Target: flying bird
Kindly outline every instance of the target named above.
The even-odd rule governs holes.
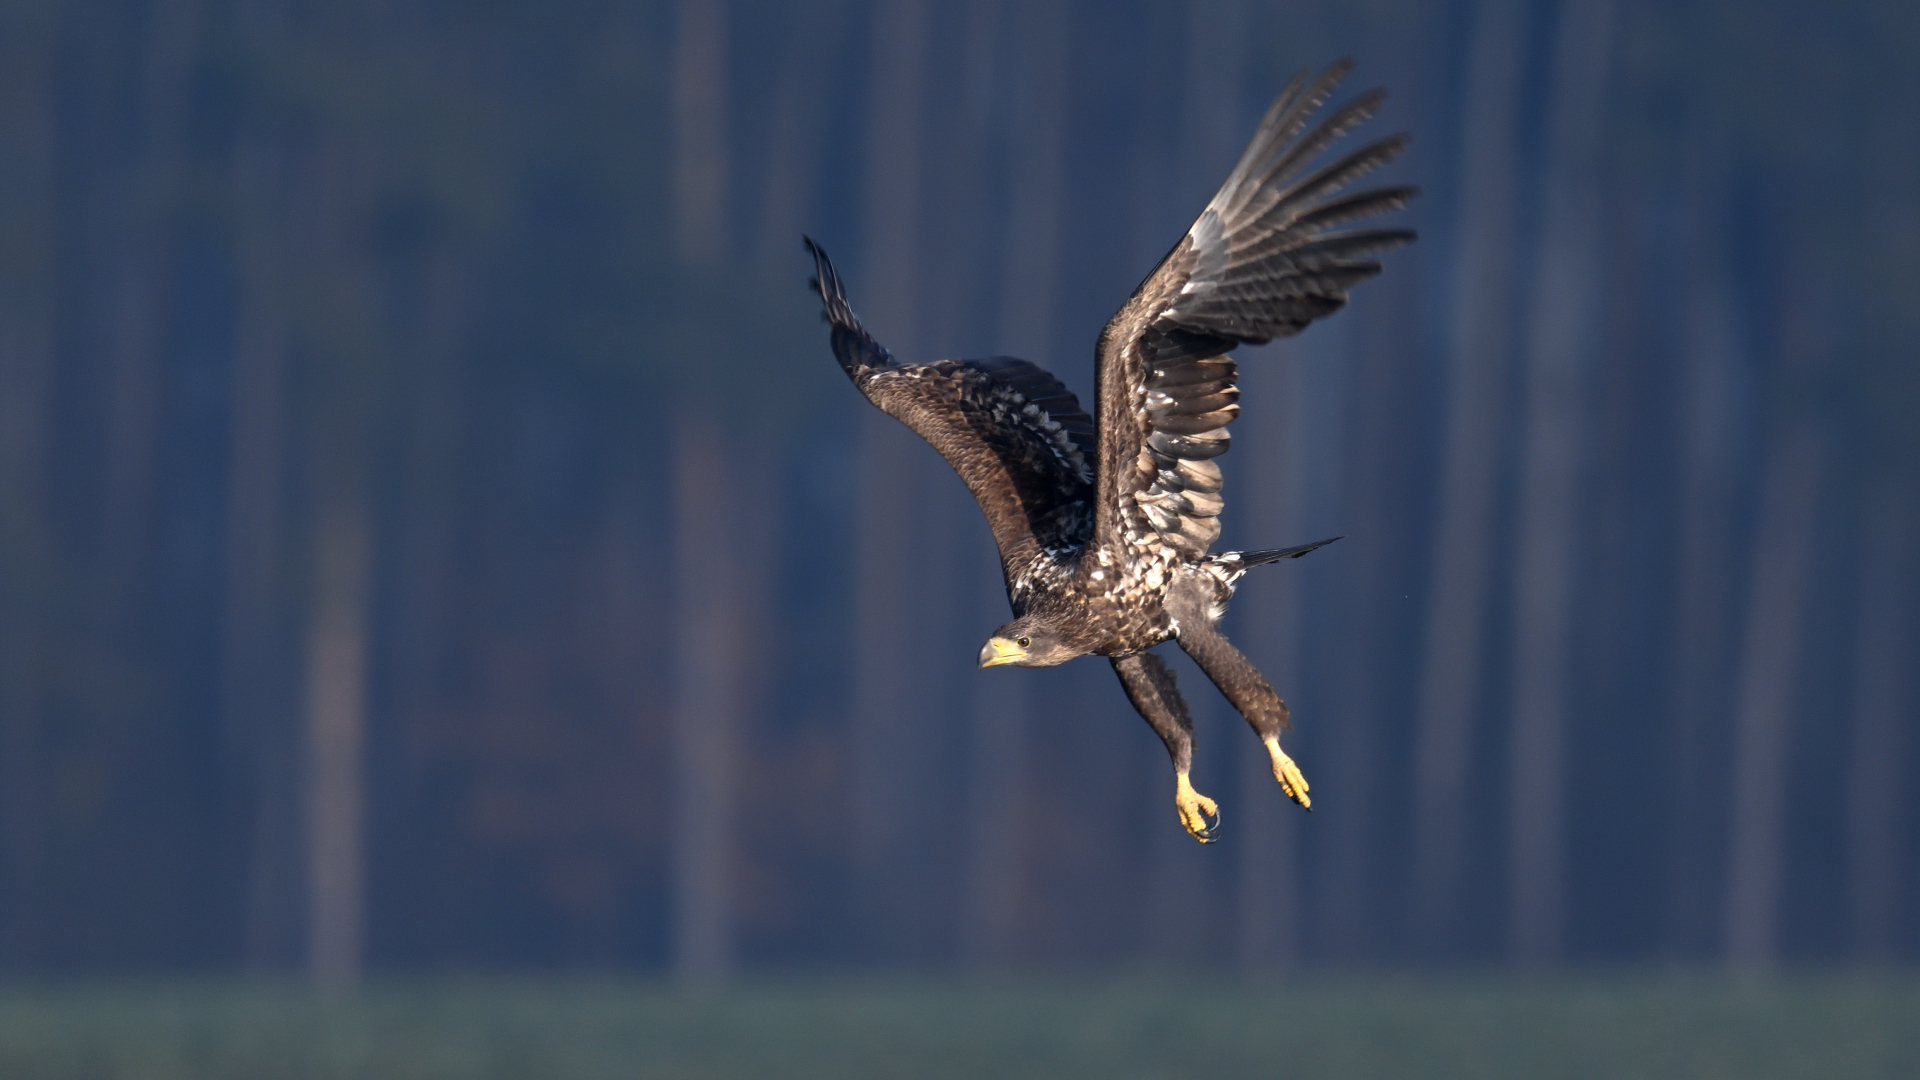
[[[957,472],[982,508],[997,544],[1014,619],[995,630],[979,654],[979,666],[1050,667],[1087,654],[1108,657],[1131,703],[1165,743],[1175,772],[1175,801],[1181,825],[1203,844],[1214,840],[1220,810],[1190,782],[1194,725],[1170,667],[1149,649],[1175,640],[1249,723],[1269,754],[1274,775],[1287,797],[1310,808],[1308,782],[1278,740],[1292,726],[1282,697],[1216,626],[1241,577],[1254,566],[1304,555],[1333,540],[1271,550],[1209,553],[1220,532],[1222,474],[1216,459],[1229,448],[1228,426],[1240,410],[1234,347],[1290,336],[1344,306],[1348,289],[1382,270],[1369,256],[1414,240],[1410,229],[1347,227],[1406,205],[1417,189],[1397,185],[1341,194],[1348,184],[1399,156],[1408,138],[1395,135],[1318,165],[1333,143],[1377,112],[1385,91],[1365,92],[1313,123],[1314,116],[1352,67],[1344,60],[1316,76],[1297,75],[1274,101],[1232,172],[1193,225],[1110,320],[1097,340],[1095,417],[1055,376],[1029,361],[1009,357],[900,362],[862,327],[824,250],[807,238],[834,353],[852,382],[871,402],[925,438]]]

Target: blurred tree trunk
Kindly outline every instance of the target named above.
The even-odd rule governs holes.
[[[274,196],[283,180],[283,161],[273,140],[257,136],[242,141],[234,185],[243,194],[236,240],[242,290],[235,328],[222,623],[221,703],[230,770],[239,791],[244,836],[237,838],[244,870],[243,954],[251,965],[266,966],[292,960],[299,903],[297,861],[288,856],[298,849],[297,742],[282,694],[291,667],[284,662],[282,632],[286,598],[282,594],[286,465],[284,384],[288,335],[285,280],[277,255],[286,238],[274,225],[285,204]]]
[[[1181,173],[1176,177],[1182,197],[1178,216],[1196,217],[1224,181],[1252,132],[1241,108],[1249,21],[1246,0],[1187,0],[1185,16],[1185,50],[1180,98],[1180,129],[1175,136]],[[1199,200],[1190,207],[1183,202],[1187,198]]]
[[[752,499],[743,489],[725,430],[706,406],[679,404],[673,443],[674,774],[670,840],[672,856],[672,963],[677,978],[706,985],[726,979],[734,965],[737,772],[745,709],[741,571],[738,515]],[[674,49],[673,88],[675,227],[680,264],[697,276],[711,275],[726,262],[729,245],[728,5],[701,0],[679,0]]]
[[[44,830],[41,777],[46,672],[52,660],[45,638],[57,577],[54,540],[48,529],[49,434],[52,378],[54,114],[51,96],[55,52],[52,10],[42,7],[0,9],[0,253],[0,417],[0,964],[15,971],[33,964],[40,954]]]
[[[1785,862],[1784,818],[1788,799],[1801,792],[1790,759],[1792,700],[1801,655],[1808,586],[1826,453],[1820,433],[1805,420],[1792,422],[1770,449],[1764,479],[1750,580],[1735,719],[1731,827],[1725,918],[1727,958],[1735,968],[1759,969],[1771,966],[1778,957],[1780,908]]]
[[[1536,291],[1531,316],[1519,509],[1514,622],[1515,639],[1510,820],[1510,951],[1516,959],[1529,964],[1556,960],[1562,952],[1566,917],[1566,820],[1564,798],[1579,511],[1586,447],[1584,423],[1588,361],[1599,327],[1594,313],[1599,290],[1598,248],[1607,90],[1614,16],[1612,0],[1569,0],[1562,5],[1547,122],[1545,178]]]
[[[1351,537],[1324,554],[1339,571],[1339,602],[1319,628],[1339,641],[1329,664],[1327,715],[1339,717],[1302,742],[1301,767],[1317,790],[1309,865],[1317,893],[1310,937],[1317,959],[1349,964],[1378,963],[1389,955],[1380,825],[1386,818],[1385,795],[1389,789],[1388,714],[1380,668],[1394,619],[1399,549],[1390,539],[1405,491],[1395,487],[1394,455],[1404,428],[1404,415],[1396,409],[1405,386],[1404,352],[1385,344],[1393,339],[1392,313],[1405,295],[1405,277],[1387,277],[1366,296],[1374,314],[1370,321],[1347,312],[1305,330],[1300,349],[1339,369],[1338,495],[1337,532]]]
[[[672,167],[676,248],[681,258],[708,270],[725,259],[730,238],[727,219],[730,185],[728,102],[728,4],[723,0],[678,0],[672,75],[673,162]]]
[[[314,534],[315,590],[307,646],[306,685],[307,748],[308,958],[313,979],[323,987],[346,987],[358,981],[363,962],[365,886],[365,760],[372,537],[364,496],[351,475],[331,478],[320,498]]]
[[[1327,799],[1316,799],[1309,835],[1309,877],[1318,881],[1309,939],[1316,955],[1350,962],[1377,963],[1396,955],[1406,878],[1396,865],[1404,811],[1397,804],[1408,786],[1413,720],[1418,637],[1411,631],[1417,614],[1412,595],[1424,561],[1411,556],[1425,540],[1430,453],[1414,433],[1431,423],[1434,406],[1426,373],[1439,365],[1427,338],[1413,331],[1427,312],[1420,275],[1391,271],[1356,296],[1359,307],[1306,330],[1302,346],[1342,355],[1339,517],[1325,532],[1351,535],[1318,565],[1340,597],[1315,618],[1333,641],[1310,646],[1321,659],[1309,687],[1326,682],[1329,693],[1306,713],[1338,719],[1301,742],[1303,767]],[[1458,73],[1457,63],[1436,61],[1431,41],[1452,31],[1448,7],[1410,8],[1392,22],[1381,59],[1395,70],[1394,86],[1415,103],[1438,95]],[[1444,122],[1444,112],[1415,106],[1388,130],[1407,124],[1417,131]]]
[[[752,554],[741,549],[739,509],[760,493],[744,491],[725,427],[710,417],[687,410],[677,419],[674,434],[674,684],[675,738],[672,831],[674,921],[672,941],[674,973],[684,981],[710,984],[726,978],[734,966],[736,810],[739,751],[745,720],[750,642],[742,622],[745,608],[743,582]]]
[[[1223,731],[1222,738],[1232,742],[1238,767],[1240,884],[1236,960],[1247,972],[1271,974],[1292,966],[1300,954],[1299,809],[1284,797],[1273,778],[1268,755],[1237,732]],[[1308,399],[1300,352],[1291,342],[1255,358],[1246,366],[1270,369],[1245,377],[1249,399],[1268,403],[1265,409],[1242,419],[1246,459],[1260,462],[1259,479],[1243,492],[1246,547],[1254,548],[1286,546],[1306,541]],[[1242,647],[1291,705],[1301,681],[1302,599],[1297,564],[1284,563],[1263,572],[1257,590],[1243,590],[1239,604]]]
[[[1901,958],[1902,828],[1908,804],[1902,781],[1910,761],[1908,729],[1912,710],[1910,663],[1914,654],[1913,614],[1915,553],[1920,547],[1913,494],[1895,481],[1872,492],[1866,508],[1857,599],[1859,632],[1855,648],[1853,735],[1848,790],[1848,919],[1850,951],[1856,960],[1889,965]]]
[[[1878,434],[1881,476],[1866,486],[1859,570],[1853,680],[1854,724],[1848,792],[1848,948],[1857,961],[1887,965],[1913,955],[1909,929],[1913,904],[1913,801],[1908,792],[1914,776],[1915,663],[1920,653],[1916,624],[1920,570],[1914,563],[1920,547],[1920,453],[1916,453],[1916,403],[1909,388],[1903,413],[1882,413],[1894,422]],[[1899,79],[1884,83],[1876,76],[1861,141],[1867,146],[1860,220],[1870,222],[1868,280],[1879,282],[1880,327],[1883,372],[1904,369],[1911,381],[1912,341],[1920,326],[1910,290],[1884,284],[1896,280],[1913,281],[1920,266],[1920,211],[1913,194],[1920,185],[1920,143],[1911,133],[1913,111],[1920,102],[1920,80],[1910,68]]]
[[[321,987],[340,988],[358,982],[364,961],[366,846],[366,742],[374,539],[368,490],[373,472],[372,436],[377,388],[370,377],[384,358],[357,352],[372,347],[347,340],[322,356],[322,389],[310,413],[315,429],[310,452],[312,503],[312,591],[307,614],[304,683],[304,735],[307,964],[311,978]],[[290,216],[298,231],[292,247],[308,261],[308,282],[331,293],[322,317],[350,326],[372,321],[363,287],[369,266],[360,247],[364,172],[340,135],[321,135],[309,160],[312,173],[301,190],[303,204]]]
[[[1005,0],[958,0],[934,20],[933,40],[953,43],[936,52],[928,83],[948,90],[928,98],[928,122],[941,136],[925,145],[927,176],[924,244],[938,256],[928,261],[923,289],[923,337],[945,355],[974,355],[1047,342],[1008,343],[1006,259],[1021,250],[1006,227],[982,227],[1004,215],[995,195],[1010,163],[1006,134],[1011,93],[1021,81],[1015,62],[1013,9]],[[971,498],[948,500],[962,509],[957,527],[987,539],[983,518]],[[964,631],[969,655],[980,646],[973,626]],[[978,588],[971,571],[962,590],[970,602]],[[1005,611],[1003,589],[986,610]]]
[[[408,427],[396,466],[400,496],[392,505],[394,523],[391,642],[382,650],[391,679],[392,743],[372,745],[373,760],[389,762],[384,772],[394,780],[374,786],[373,799],[391,818],[371,840],[369,863],[386,883],[383,896],[408,898],[397,906],[372,897],[372,911],[384,913],[395,908],[416,955],[432,955],[444,945],[445,919],[412,903],[430,891],[426,853],[445,842],[431,824],[432,786],[417,748],[459,694],[450,675],[462,618],[461,556],[463,460],[473,422],[472,382],[462,363],[472,330],[479,322],[473,268],[480,258],[470,245],[455,242],[428,254],[423,265],[408,270],[419,275],[420,309],[405,346],[418,357],[404,398]],[[369,925],[370,947],[378,951],[387,938],[385,918]],[[627,591],[609,587],[604,598],[616,610],[629,601]],[[634,670],[631,652],[615,659],[617,678]],[[625,637],[611,632],[608,639],[625,645]]]
[[[800,238],[817,212],[824,161],[830,141],[824,135],[828,127],[829,87],[820,75],[844,57],[842,39],[846,36],[847,0],[823,0],[794,13],[793,37],[784,50],[778,97],[774,104],[766,177],[761,196],[758,261],[780,281],[790,276],[803,255]]]
[[[662,536],[662,526],[678,526],[658,514],[659,451],[648,433],[633,432],[641,437],[616,449],[591,561],[581,568],[581,586],[592,599],[585,649],[593,656],[607,710],[628,735],[627,745],[618,748],[632,791],[608,815],[619,846],[615,875],[649,873],[648,860],[663,839],[669,861],[673,856],[672,840],[660,836],[659,822],[672,819],[672,800],[678,797],[677,768],[678,681],[676,631],[660,615],[675,610],[674,582],[662,568],[672,556],[672,535]],[[575,935],[572,954],[575,963],[613,971],[632,964],[627,945],[633,932],[632,885],[622,889],[616,876],[614,885],[597,895]],[[679,878],[670,864],[659,880],[677,889]],[[675,743],[675,758],[659,753],[670,740]],[[731,954],[732,939],[721,937]],[[735,839],[736,853],[745,845]]]
[[[1734,969],[1760,973],[1779,959],[1787,865],[1787,816],[1790,800],[1805,796],[1807,778],[1793,758],[1794,694],[1808,667],[1810,628],[1821,507],[1835,441],[1805,391],[1830,376],[1843,330],[1838,284],[1840,268],[1829,260],[1827,231],[1802,218],[1781,229],[1788,257],[1779,261],[1777,284],[1784,301],[1770,321],[1779,342],[1769,380],[1779,405],[1764,432],[1766,438],[1740,648],[1733,722],[1724,922],[1726,961]],[[1774,207],[1839,193],[1826,174],[1791,172]],[[1834,150],[1832,127],[1810,127],[1801,144],[1809,151]],[[1801,99],[1799,117],[1810,122],[1814,115]]]
[[[1459,188],[1461,204],[1456,244],[1447,411],[1414,749],[1412,882],[1407,918],[1413,949],[1430,960],[1458,953],[1467,845],[1468,782],[1474,717],[1479,709],[1492,587],[1494,532],[1510,365],[1518,124],[1530,6],[1517,0],[1480,0],[1476,3],[1465,93]]]
[[[930,581],[916,545],[916,495],[934,475],[921,441],[891,417],[864,406],[860,407],[860,476],[852,637],[852,900],[870,959],[905,960],[928,942],[918,929],[927,897],[916,897],[922,777],[929,711],[921,697],[928,660],[918,651],[925,612],[922,590]],[[865,181],[865,257],[860,262],[859,290],[868,326],[898,357],[916,359],[920,343],[920,238],[930,13],[926,0],[886,0],[873,11]]]
[[[100,212],[112,235],[106,241],[104,285],[106,291],[109,420],[106,464],[101,488],[102,570],[94,584],[109,619],[127,617],[128,599],[139,592],[156,488],[154,477],[160,458],[156,445],[161,376],[162,306],[168,277],[165,260],[176,223],[167,211],[180,197],[193,57],[199,43],[199,14],[190,0],[163,0],[154,4],[140,35],[141,84],[136,128],[131,132],[127,174],[97,196],[114,203]]]
[[[1705,108],[1695,105],[1687,125],[1686,200],[1680,271],[1685,297],[1682,346],[1685,356],[1679,519],[1679,564],[1672,676],[1673,801],[1669,843],[1669,889],[1664,932],[1666,950],[1671,956],[1703,959],[1715,950],[1716,903],[1722,860],[1727,757],[1733,664],[1738,538],[1736,522],[1751,436],[1751,397],[1729,250],[1732,234],[1724,206],[1728,199],[1726,148]]]

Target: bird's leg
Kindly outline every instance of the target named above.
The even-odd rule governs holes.
[[[1249,723],[1270,754],[1273,773],[1286,795],[1303,807],[1310,809],[1309,785],[1297,765],[1279,746],[1280,732],[1291,729],[1287,705],[1247,657],[1220,633],[1209,617],[1212,586],[1197,574],[1183,573],[1167,596],[1167,607],[1178,623],[1178,643]]]
[[[1160,658],[1149,653],[1139,653],[1110,659],[1130,701],[1165,743],[1176,774],[1176,806],[1182,826],[1201,843],[1212,843],[1219,823],[1218,803],[1195,791],[1190,780],[1193,746],[1193,723],[1186,705],[1177,688],[1174,674]]]

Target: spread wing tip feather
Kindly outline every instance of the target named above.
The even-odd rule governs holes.
[[[803,244],[815,263],[815,272],[809,279],[809,286],[819,292],[823,305],[823,318],[837,326],[856,328],[860,325],[845,296],[844,288],[835,268],[823,248],[809,236],[803,235]]]
[[[858,378],[894,364],[893,356],[868,333],[854,313],[845,295],[843,284],[834,266],[821,245],[803,233],[803,244],[813,259],[815,271],[808,284],[821,296],[824,320],[833,326],[832,343],[835,354],[849,375]]]
[[[1309,71],[1303,68],[1279,94],[1260,123],[1241,158],[1223,186],[1220,197],[1242,188],[1256,171],[1269,174],[1262,181],[1270,182],[1274,156],[1284,153],[1312,116],[1348,76],[1357,64],[1350,56],[1333,63],[1309,81]],[[1372,93],[1384,96],[1384,90]]]

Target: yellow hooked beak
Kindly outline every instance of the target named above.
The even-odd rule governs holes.
[[[1014,641],[999,636],[988,639],[979,656],[979,666],[983,668],[1014,663],[1028,655],[1026,649]]]

